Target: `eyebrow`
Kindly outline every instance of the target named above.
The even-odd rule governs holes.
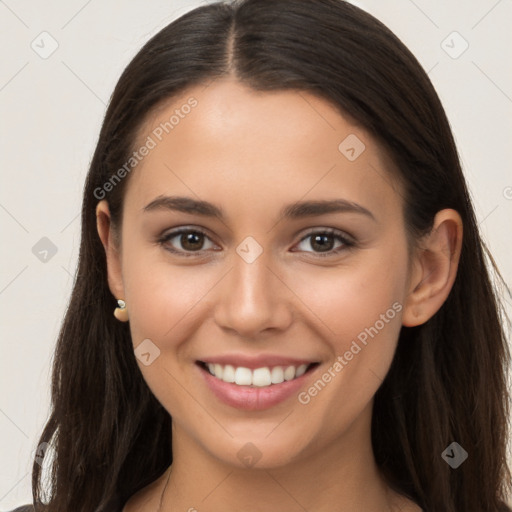
[[[342,199],[329,200],[301,201],[285,206],[280,213],[280,217],[295,219],[332,213],[355,213],[364,215],[374,220],[376,220],[371,211],[356,203]],[[159,196],[143,208],[143,211],[148,212],[158,210],[171,210],[200,215],[208,217],[217,217],[222,220],[225,220],[223,209],[209,202],[188,197],[176,196]]]

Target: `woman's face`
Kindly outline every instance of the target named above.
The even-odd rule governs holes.
[[[144,379],[173,419],[175,440],[231,465],[274,467],[343,445],[348,449],[369,438],[372,399],[390,367],[401,326],[402,307],[409,291],[409,260],[400,189],[390,173],[390,162],[368,133],[350,122],[325,101],[307,92],[257,92],[230,80],[218,80],[208,85],[189,89],[151,117],[140,136],[136,168],[131,172],[125,198],[117,279],[111,268],[111,286],[126,301],[134,347]]]

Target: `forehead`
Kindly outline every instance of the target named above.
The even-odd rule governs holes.
[[[142,206],[159,195],[177,193],[217,199],[228,208],[230,203],[242,211],[251,204],[296,201],[305,196],[309,199],[327,199],[340,197],[369,204],[379,208],[392,206],[401,198],[396,194],[397,184],[390,173],[391,161],[383,150],[365,130],[351,122],[327,101],[305,91],[255,91],[233,80],[215,80],[208,86],[191,87],[152,113],[141,128],[135,150],[144,145],[151,148],[137,165],[130,179],[126,200],[134,200]]]

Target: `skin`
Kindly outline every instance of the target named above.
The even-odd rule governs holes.
[[[130,499],[123,511],[156,511],[170,472],[161,510],[297,512],[420,510],[415,504],[391,491],[381,477],[373,457],[370,434],[373,397],[390,367],[401,327],[423,324],[443,305],[455,278],[463,229],[458,213],[446,209],[437,214],[431,234],[411,246],[406,235],[401,187],[393,177],[391,160],[373,138],[325,101],[309,93],[290,91],[256,92],[230,79],[221,79],[208,86],[193,87],[151,115],[140,131],[140,142],[193,95],[199,103],[138,165],[127,182],[120,242],[111,223],[107,200],[97,206],[98,232],[107,253],[109,287],[115,297],[125,299],[128,308],[118,318],[129,321],[134,347],[149,337],[161,353],[148,367],[138,363],[147,384],[173,418],[173,465],[167,473]],[[402,308],[307,405],[299,402],[296,395],[264,411],[240,410],[221,403],[198,377],[197,360],[225,353],[249,354],[272,353],[320,362],[303,387],[305,391],[347,351],[360,332],[376,323],[396,303]],[[341,199],[369,209],[371,216],[355,212],[335,212],[296,219],[279,217],[282,208],[298,201]],[[224,219],[164,209],[145,211],[144,207],[161,195],[184,196],[213,203],[224,211]],[[171,253],[166,246],[186,253],[179,236],[160,245],[158,238],[181,226],[206,230],[203,249],[187,257]],[[350,248],[329,234],[327,240],[335,246],[326,258],[308,235],[312,228],[319,233],[333,227],[356,243]],[[235,250],[248,235],[254,238],[264,251],[253,263],[247,263]],[[365,143],[365,150],[352,162],[337,147],[351,133]],[[255,465],[247,468],[236,454],[250,441],[262,455]]]

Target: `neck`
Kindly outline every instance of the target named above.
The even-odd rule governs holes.
[[[286,464],[275,467],[236,467],[214,457],[176,425],[173,429],[173,446],[174,460],[171,473],[163,475],[158,489],[162,498],[161,512],[167,512],[172,510],[221,512],[250,509],[278,512],[285,510],[307,510],[311,512],[322,512],[364,510],[368,512],[392,511],[392,505],[396,500],[383,481],[376,466],[371,445],[370,427],[371,409],[356,421],[366,423],[366,428],[355,424],[341,436],[319,446],[311,445],[307,455],[300,456]]]

